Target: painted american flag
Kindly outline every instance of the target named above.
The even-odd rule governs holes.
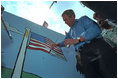
[[[53,41],[48,38],[38,34],[31,32],[30,43],[29,41],[28,49],[36,50],[40,50],[45,52],[51,55],[64,60],[66,61],[66,59],[63,53],[62,52],[61,48],[59,47],[53,47],[55,48],[51,50],[50,47],[51,49],[51,44],[54,43]]]

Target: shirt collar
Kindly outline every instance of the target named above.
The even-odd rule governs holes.
[[[71,28],[73,28],[78,21],[78,19],[75,19],[75,22]]]

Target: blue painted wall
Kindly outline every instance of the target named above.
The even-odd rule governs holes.
[[[64,61],[48,54],[42,51],[37,50],[33,50],[27,49],[25,61],[23,71],[35,74],[45,78],[79,78],[84,76],[80,74],[80,73],[76,71],[76,59],[75,57],[76,53],[74,51],[74,47],[72,46],[69,48],[62,48],[65,58],[66,56],[67,62]],[[1,29],[1,65],[8,68],[12,68],[13,69],[16,59],[19,49],[23,39],[23,35],[10,31],[11,34],[13,38],[14,39],[10,40],[1,22],[2,31]],[[53,41],[57,40],[56,44],[57,43],[61,42],[65,37],[65,36],[61,34],[47,28],[41,26],[32,22],[22,18],[6,12],[4,12],[3,15],[4,21],[10,24],[10,27],[13,27],[24,33],[25,33],[25,29],[26,27],[31,29],[32,32],[42,35],[49,38]]]

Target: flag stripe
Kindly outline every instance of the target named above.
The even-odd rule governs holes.
[[[45,52],[50,53],[50,52],[44,49],[40,48],[38,48],[28,47],[28,49],[37,50],[41,50]]]
[[[37,48],[41,48],[48,51],[51,50],[49,48],[39,47],[40,46],[29,45],[29,47]]]
[[[50,46],[46,44],[36,40],[31,38],[31,41],[29,42],[34,43],[40,45],[42,45],[46,47],[51,48]],[[55,47],[53,50],[60,52],[62,52],[59,47]]]
[[[32,45],[41,47],[48,48],[45,46],[41,45],[29,42],[31,43],[28,44]]]
[[[30,47],[37,48],[37,49],[38,51],[38,48],[43,48],[41,49],[48,51],[50,51],[50,48],[39,45],[31,43],[30,43],[29,47]],[[65,55],[59,52],[59,51],[53,50],[53,51],[62,55]],[[30,49],[31,48],[29,48],[29,49]],[[48,49],[49,50],[47,50],[47,49]],[[38,47],[37,47],[37,46],[38,46]]]
[[[46,39],[47,43],[50,45],[55,42],[53,42],[53,41],[47,38]],[[60,46],[59,48],[58,46],[53,49],[61,52],[62,52],[60,48]]]
[[[30,41],[37,44],[41,44],[46,46],[50,48],[50,46],[48,46],[48,45],[37,40],[31,38],[31,40]]]
[[[28,47],[28,49],[36,50],[40,50],[45,52],[53,56],[55,56],[64,60],[66,60],[63,53],[62,52],[62,51],[60,47],[54,47],[51,51],[51,45],[56,43],[53,42],[53,41],[48,38],[41,35],[39,35],[35,33],[31,32],[31,36],[30,41]]]
[[[29,49],[40,50],[42,49],[43,52],[44,50],[48,52],[46,53],[51,53],[49,51],[51,50],[49,48],[39,47],[33,45],[29,45],[28,49],[29,47]],[[52,50],[52,51],[62,55],[64,55],[64,54],[54,50]]]
[[[37,48],[36,46],[43,47],[49,49],[51,49],[48,47],[51,47],[45,44],[40,42],[41,41],[35,41],[34,39],[32,40],[31,40],[29,44],[31,44],[28,46],[32,47],[30,46],[33,45]],[[53,51],[62,55],[64,54],[60,53],[61,51],[56,49],[52,49]],[[32,41],[33,41],[33,42],[32,43]]]
[[[46,39],[46,40],[48,44],[53,43],[55,43],[47,38]]]
[[[59,54],[64,55],[64,54],[54,50],[53,51]]]

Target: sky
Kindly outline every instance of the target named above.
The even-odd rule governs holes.
[[[48,29],[49,29],[53,30],[62,34],[65,34],[65,31],[68,32],[70,28],[66,25],[61,16],[61,15],[65,10],[69,9],[73,9],[75,13],[76,17],[76,19],[78,19],[82,16],[86,15],[92,19],[93,19],[93,14],[94,12],[83,5],[78,1],[57,1],[57,3],[54,3],[54,4],[51,8],[50,10],[49,8],[53,1],[37,1],[31,0],[33,1],[1,1],[1,4],[4,6],[5,10],[6,11],[21,17],[31,21],[40,25],[43,25],[43,23],[45,20],[48,24]]]

